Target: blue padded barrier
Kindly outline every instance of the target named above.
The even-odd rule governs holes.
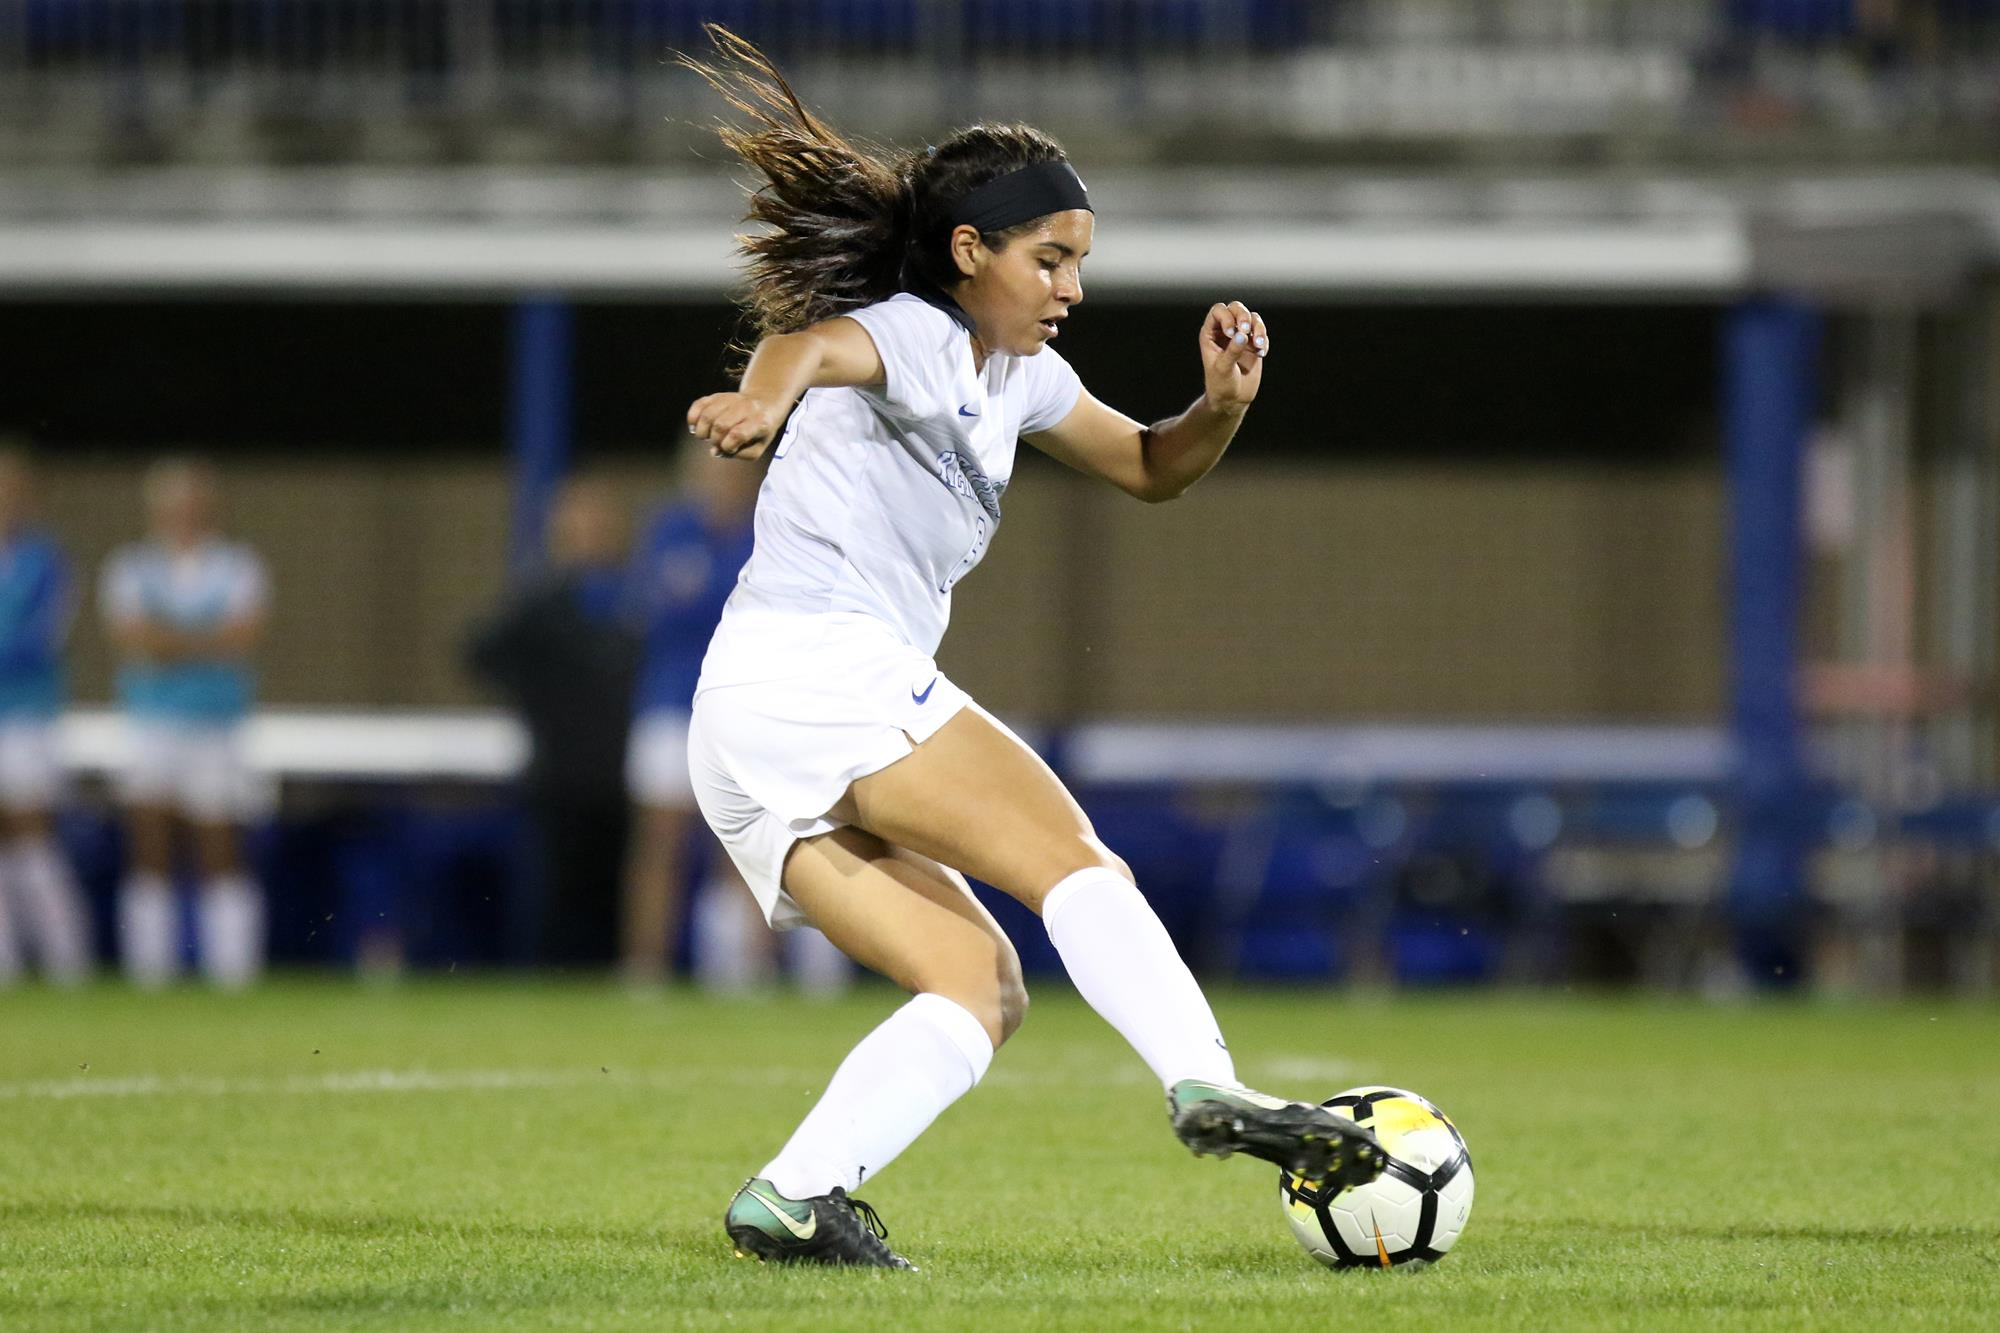
[[[1370,820],[1380,811],[1374,803],[1352,808],[1330,807],[1308,792],[1282,792],[1268,807],[1238,820],[1228,829],[1218,865],[1215,897],[1216,933],[1223,961],[1243,978],[1286,981],[1326,980],[1345,974],[1350,964],[1356,936],[1373,934],[1379,926],[1390,876],[1401,862],[1400,825],[1390,829]]]

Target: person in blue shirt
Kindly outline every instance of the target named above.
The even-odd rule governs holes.
[[[91,959],[88,916],[72,870],[53,837],[53,811],[65,782],[56,729],[64,695],[62,652],[74,608],[69,565],[51,537],[28,523],[33,506],[33,472],[27,453],[18,447],[0,447],[0,834],[0,984],[13,980],[29,956],[51,982],[74,983],[88,975]]]
[[[753,544],[752,522],[760,470],[723,468],[689,448],[683,451],[680,492],[652,515],[635,550],[628,586],[630,614],[642,637],[642,657],[627,755],[626,787],[635,811],[625,878],[622,967],[629,983],[644,985],[666,980],[680,925],[692,828],[697,821],[687,758],[687,728],[692,699],[707,646]],[[712,857],[719,870],[728,875],[725,857]]]
[[[118,786],[128,813],[129,857],[119,906],[121,950],[129,978],[148,988],[171,981],[179,966],[178,914],[172,887],[174,837],[179,823],[189,827],[202,878],[198,917],[202,969],[211,982],[233,988],[249,984],[261,971],[265,948],[263,894],[244,868],[239,827],[253,794],[240,736],[255,696],[251,658],[263,635],[269,586],[261,560],[249,548],[220,537],[218,479],[206,464],[176,460],[155,464],[144,483],[151,539],[115,550],[102,570],[100,608],[120,662],[116,693],[128,720],[128,763]]]
[[[682,451],[679,492],[653,515],[635,552],[629,582],[630,610],[644,645],[626,766],[626,783],[634,808],[626,880],[622,966],[628,982],[645,987],[666,980],[688,887],[691,838],[702,835],[688,769],[687,732],[691,702],[710,639],[753,546],[752,522],[762,470],[721,466],[693,442]],[[762,979],[772,968],[774,941],[729,858],[719,854],[709,856],[710,882],[694,903],[695,967],[700,980],[725,989]],[[845,959],[815,931],[799,931],[788,952],[797,981],[811,990],[833,990],[845,984],[851,971]]]

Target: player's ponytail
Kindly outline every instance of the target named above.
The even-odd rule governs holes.
[[[682,56],[681,63],[705,79],[748,123],[720,127],[721,140],[763,179],[750,198],[746,220],[767,225],[768,230],[740,238],[749,280],[748,311],[758,337],[794,331],[826,318],[879,301],[897,290],[910,213],[906,181],[896,165],[875,149],[846,139],[811,113],[775,66],[757,47],[718,24],[706,24],[719,58],[713,64]]]
[[[750,286],[746,304],[756,338],[796,330],[910,289],[946,296],[961,278],[948,253],[952,208],[975,188],[1026,166],[1068,160],[1056,140],[1030,126],[978,124],[960,129],[933,147],[895,158],[839,134],[810,112],[772,62],[757,47],[718,24],[704,25],[719,57],[712,64],[683,56],[680,62],[714,87],[747,122],[721,126],[721,139],[763,179],[751,195],[747,219],[769,229],[741,238]],[[982,235],[993,250],[1034,225],[1032,220]]]

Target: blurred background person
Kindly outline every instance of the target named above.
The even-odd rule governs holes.
[[[623,785],[627,731],[639,646],[624,620],[629,524],[613,487],[599,478],[570,480],[557,495],[548,519],[547,568],[518,585],[470,635],[465,656],[471,672],[501,695],[522,719],[532,747],[522,785],[536,842],[527,895],[512,924],[535,962],[560,966],[605,967],[617,959],[620,884],[628,831],[628,812]]]
[[[51,537],[32,525],[33,467],[24,446],[0,444],[0,811],[4,811],[5,848],[0,853],[0,984],[14,978],[25,960],[32,960],[49,980],[67,984],[83,980],[90,967],[89,918],[71,868],[54,837],[53,811],[64,782],[55,726],[64,695],[62,651],[75,606],[69,565]]]
[[[629,597],[644,643],[626,771],[635,827],[625,878],[623,969],[629,983],[644,986],[668,980],[697,861],[706,861],[707,882],[693,898],[693,965],[698,981],[717,989],[737,989],[771,979],[778,945],[732,863],[715,846],[697,815],[689,775],[687,748],[689,712],[703,657],[752,544],[754,511],[764,469],[719,464],[700,442],[688,439],[679,457],[679,492],[650,518],[633,563]],[[787,942],[792,968],[801,985],[814,990],[838,989],[850,977],[849,963],[816,931],[800,931],[797,943]]]
[[[207,463],[176,458],[156,463],[146,474],[144,489],[150,539],[115,550],[104,566],[100,595],[103,618],[120,661],[116,694],[129,722],[129,761],[118,787],[127,815],[127,870],[119,900],[120,947],[128,977],[141,986],[158,986],[174,978],[180,959],[179,911],[174,890],[176,826],[186,824],[199,876],[198,935],[201,968],[210,981],[228,988],[243,987],[260,975],[266,949],[263,893],[246,868],[241,833],[249,784],[240,731],[255,697],[251,659],[263,635],[270,592],[264,566],[255,551],[221,536],[219,479]]]

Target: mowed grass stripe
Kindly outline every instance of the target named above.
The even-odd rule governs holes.
[[[2000,1279],[1999,1011],[1961,1005],[1739,1007],[1553,997],[1357,999],[1332,993],[1221,992],[1216,1000],[1245,1075],[1300,1096],[1373,1080],[1413,1086],[1443,1104],[1467,1133],[1480,1197],[1461,1248],[1430,1273],[1332,1274],[1313,1266],[1286,1235],[1267,1167],[1191,1160],[1167,1135],[1157,1089],[1134,1057],[1074,998],[1048,986],[988,1080],[867,1189],[922,1275],[777,1271],[730,1260],[717,1220],[729,1191],[779,1146],[845,1049],[897,1002],[874,988],[838,1002],[635,1000],[606,987],[448,980],[379,991],[288,981],[252,995],[18,992],[0,997],[0,1088],[155,1079],[144,1095],[0,1096],[0,1328],[1200,1328],[1406,1320],[1442,1327],[1989,1327]]]

